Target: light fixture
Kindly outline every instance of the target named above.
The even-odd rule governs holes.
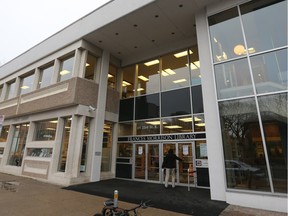
[[[58,120],[50,120],[52,121],[48,121],[51,123],[58,123]]]
[[[168,68],[164,70],[164,71],[170,75],[173,75],[177,73],[172,70],[173,69]]]
[[[142,75],[138,76],[138,78],[144,81],[146,81],[150,80],[146,77]]]
[[[183,128],[181,126],[177,125],[173,125],[169,126],[164,126],[165,128],[172,129],[176,129]]]
[[[65,75],[70,73],[70,71],[66,70],[62,70],[60,73],[61,76]]]
[[[188,51],[184,51],[179,53],[174,54],[175,57],[178,58],[183,57],[188,55]],[[194,53],[190,50],[189,49],[189,54],[193,54]]]
[[[243,55],[245,53],[245,49],[243,45],[239,44],[235,46],[234,49],[234,53],[237,55]]]
[[[177,83],[186,82],[188,80],[184,79],[180,79],[178,80],[174,80],[173,83]]]
[[[196,61],[192,63],[197,66],[199,69],[200,67],[200,61]]]
[[[198,68],[195,64],[191,63],[190,62],[190,66],[191,70],[197,70]],[[188,64],[185,65],[188,67]]]
[[[154,65],[159,63],[159,61],[160,60],[157,59],[144,63],[144,65],[149,66]]]
[[[27,89],[31,87],[28,86],[21,86],[21,89]]]
[[[123,81],[122,84],[122,86],[128,86],[132,84],[126,81]]]
[[[179,120],[185,122],[192,122],[192,117],[188,117],[186,118],[181,118],[177,120]]]
[[[196,126],[203,127],[205,126],[205,123],[199,123],[195,124]]]
[[[145,89],[143,88],[138,88],[137,91],[143,91]]]
[[[114,76],[108,73],[108,78],[112,78]]]
[[[150,121],[148,122],[144,122],[147,124],[156,125],[160,125],[161,122],[159,121]]]
[[[88,63],[86,63],[86,67],[89,67],[91,65]]]

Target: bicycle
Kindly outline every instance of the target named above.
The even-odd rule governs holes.
[[[138,216],[138,212],[139,208],[144,209],[145,209],[151,206],[152,205],[146,205],[151,201],[142,202],[136,206],[132,208],[128,209],[126,209],[118,207],[114,207],[114,201],[112,200],[108,200],[104,202],[104,206],[102,210],[102,215],[105,216]]]

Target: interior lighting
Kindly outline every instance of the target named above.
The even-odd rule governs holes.
[[[194,117],[194,120],[197,121],[202,121],[202,119],[197,117]]]
[[[114,76],[108,73],[108,78],[112,78]]]
[[[164,71],[170,75],[173,75],[177,73],[173,71],[173,70],[169,68],[164,70]]]
[[[128,86],[132,84],[126,81],[123,81],[122,84],[122,86]]]
[[[203,127],[205,126],[205,123],[199,123],[195,124],[196,126]]]
[[[186,82],[188,80],[184,79],[180,79],[178,80],[174,80],[173,83],[177,83]]]
[[[173,125],[169,126],[164,126],[165,128],[172,129],[176,129],[183,128],[181,126],[177,125]]]
[[[234,53],[237,55],[243,55],[245,53],[245,49],[243,45],[239,44],[235,46],[234,49]]]
[[[195,70],[199,68],[193,63],[190,63],[190,66],[191,70]],[[188,64],[185,65],[188,67]]]
[[[199,69],[200,67],[200,61],[196,61],[192,63],[197,66]]]
[[[157,59],[144,63],[144,65],[149,66],[156,65],[154,64],[159,64],[159,60]]]
[[[174,54],[175,57],[178,58],[183,57],[188,55],[188,51],[184,51],[179,53]],[[193,54],[194,53],[190,50],[189,49],[189,54]]]
[[[66,70],[62,70],[60,73],[61,76],[65,75],[70,73],[70,71]]]
[[[51,123],[58,123],[58,120],[51,120],[53,121],[48,121]]]
[[[185,122],[192,122],[192,117],[189,117],[185,118],[181,118],[178,120]]]
[[[89,67],[91,65],[88,63],[86,63],[86,67]]]
[[[138,88],[137,91],[143,91],[145,89],[143,88]]]
[[[156,125],[160,125],[162,123],[159,121],[150,121],[148,122],[144,122],[147,124]]]
[[[21,86],[21,89],[27,89],[31,87],[28,86]]]
[[[146,81],[150,80],[146,77],[142,75],[138,76],[138,78],[144,81]]]

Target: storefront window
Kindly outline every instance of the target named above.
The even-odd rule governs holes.
[[[125,98],[134,97],[134,93],[135,75],[135,65],[128,67],[123,69],[122,72],[122,76],[123,78],[122,83],[122,98]]]
[[[206,140],[202,140],[198,141],[195,141],[196,157],[196,159],[208,159],[207,149],[207,145]]]
[[[135,118],[136,120],[143,119],[155,118],[159,117],[160,113],[159,112],[159,94],[154,94],[152,95],[140,96],[135,98]]]
[[[8,135],[10,126],[9,125],[7,126],[3,126],[1,131],[0,132],[0,142],[6,142],[7,140]]]
[[[3,155],[4,153],[4,147],[0,147],[0,155]]]
[[[67,157],[68,153],[69,139],[70,135],[71,123],[71,117],[67,117],[63,119],[64,123],[64,125],[62,139],[61,147],[60,152],[60,157],[58,167],[58,171],[63,172],[65,172],[66,168]]]
[[[61,65],[58,77],[58,81],[60,82],[70,79],[72,77],[73,69],[74,60],[74,56],[67,58],[61,61]]]
[[[34,73],[30,75],[23,78],[21,78],[20,92],[20,96],[21,95],[31,92],[29,91],[32,91],[34,79]]]
[[[262,122],[264,129],[265,138],[268,155],[274,188],[275,191],[278,192],[287,193],[287,116],[287,93],[282,93],[284,94],[279,94],[259,97],[258,99]]]
[[[225,164],[227,183],[228,188],[233,188],[250,190],[271,191],[269,184],[265,158],[259,123],[255,101],[252,99],[245,99],[232,101],[228,101],[219,103],[220,118],[225,159]]]
[[[155,62],[155,64],[149,63],[152,62],[152,61],[144,63],[138,65],[138,81],[136,91],[136,95],[140,95],[156,93],[160,91],[160,83],[159,64],[159,60],[154,60]]]
[[[86,63],[85,68],[85,74],[84,78],[87,79],[91,80],[95,80],[96,77],[95,76],[97,68],[96,65],[97,67],[97,58],[94,56],[90,54],[88,54]]]
[[[43,88],[50,85],[52,80],[54,70],[54,66],[52,65],[49,66],[40,70],[40,75],[39,79],[38,88]]]
[[[121,122],[123,123],[119,123],[119,128],[118,135],[121,136],[128,136],[133,135],[133,122]]]
[[[47,120],[39,122],[35,122],[35,136],[34,140],[37,141],[44,141],[55,140],[55,136],[57,127],[58,120],[56,119],[50,119],[52,120]]]
[[[117,157],[128,157],[128,158],[132,157],[132,153],[133,149],[132,148],[132,144],[130,143],[120,143],[116,146],[118,146],[117,151]]]
[[[190,77],[189,73],[190,73],[188,65],[188,52],[187,50],[183,50],[178,52],[167,55],[162,57],[162,66],[161,79],[162,91],[167,90],[178,88],[182,88],[190,85]]]
[[[167,118],[163,118],[162,121],[162,132],[163,134],[176,133],[188,133],[192,132],[192,116],[190,115],[186,116],[183,116]]]
[[[150,120],[142,121],[137,121],[135,122],[136,126],[136,135],[143,135],[156,134],[160,134],[160,120],[158,119],[148,119]]]

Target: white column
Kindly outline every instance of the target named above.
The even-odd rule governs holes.
[[[206,17],[206,12],[207,11],[203,10],[196,15],[197,36],[199,54],[199,58],[201,63],[200,73],[201,71],[202,88],[204,108],[205,118],[205,123],[207,144],[208,158],[209,169],[210,187],[210,191],[211,199],[216,200],[226,200],[226,186],[224,163],[224,158],[222,142],[221,131],[218,107],[216,96],[216,88],[214,82],[212,59],[209,46],[210,43],[208,31],[207,27],[208,25]]]
[[[61,61],[59,59],[55,59],[54,64],[54,68],[53,75],[52,79],[51,84],[54,84],[58,82],[58,78],[61,64]]]
[[[35,71],[34,81],[33,82],[32,91],[36,90],[38,88],[40,79],[41,77],[40,78],[41,72],[42,71],[38,68],[36,68]]]
[[[107,94],[107,81],[108,77],[109,65],[110,54],[109,52],[104,50],[102,54],[101,63],[101,67],[99,81],[99,87],[97,105],[95,120],[95,128],[93,140],[94,140],[93,151],[91,169],[91,181],[100,181],[101,167],[102,144],[103,136],[103,129],[105,117],[106,98]]]

